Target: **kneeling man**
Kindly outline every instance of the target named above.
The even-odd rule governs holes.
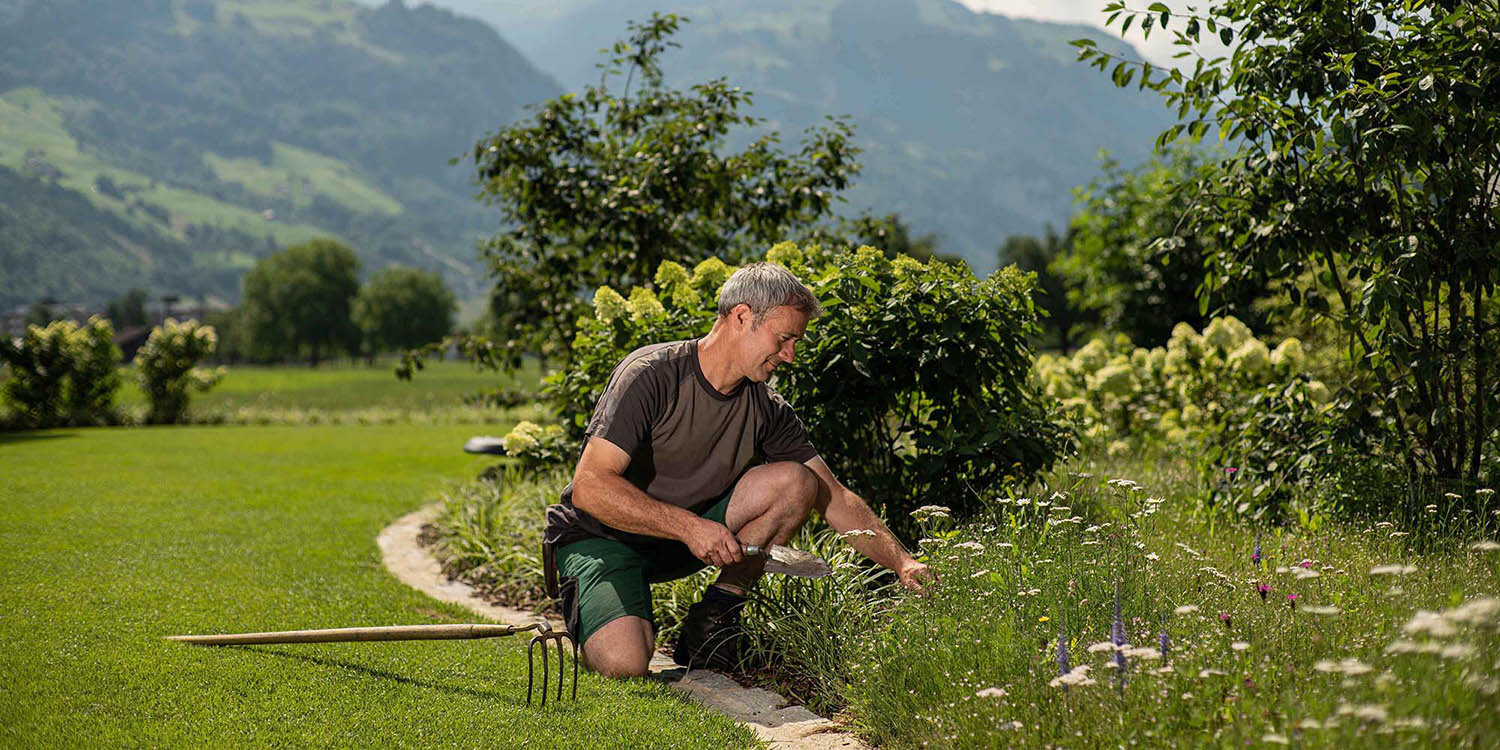
[[[722,285],[714,328],[700,339],[653,344],[633,351],[615,368],[593,414],[572,482],[547,513],[546,538],[549,580],[556,580],[570,631],[582,642],[586,663],[597,672],[617,677],[646,675],[656,636],[649,584],[687,576],[709,565],[722,568],[717,580],[690,610],[673,654],[683,667],[735,668],[740,658],[739,617],[746,591],[761,576],[766,558],[744,556],[741,546],[786,543],[815,509],[839,532],[868,528],[875,534],[850,537],[857,551],[897,573],[904,585],[919,590],[930,571],[911,557],[861,498],[841,485],[820,457],[792,406],[766,384],[776,367],[793,361],[797,343],[821,308],[811,291],[786,269],[773,263],[755,263],[739,269]]]

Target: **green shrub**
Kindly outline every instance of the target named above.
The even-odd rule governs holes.
[[[151,404],[146,420],[153,424],[178,423],[186,414],[190,389],[206,391],[224,377],[226,370],[222,367],[211,370],[197,367],[198,363],[212,354],[218,341],[213,327],[200,325],[195,319],[179,323],[169,317],[163,324],[153,329],[146,343],[136,355],[135,362],[141,386]]]
[[[118,421],[114,406],[115,395],[122,381],[119,369],[122,355],[119,349],[113,342],[114,331],[111,322],[95,315],[84,325],[71,334],[70,338],[75,357],[67,388],[67,406],[70,424],[106,424]]]
[[[83,327],[70,320],[54,321],[44,326],[31,325],[17,341],[0,341],[0,354],[11,373],[3,388],[4,399],[15,412],[14,423],[21,428],[43,428],[71,424],[96,424],[117,421],[113,406],[114,394],[120,384],[118,370],[121,354],[112,342],[113,330],[108,321],[94,315]]]
[[[1220,500],[1232,500],[1235,511],[1261,517],[1288,499],[1290,489],[1332,469],[1327,463],[1315,463],[1331,445],[1333,395],[1329,387],[1308,373],[1320,370],[1297,338],[1286,338],[1273,348],[1233,317],[1213,318],[1201,333],[1184,323],[1177,324],[1165,347],[1134,348],[1126,337],[1096,338],[1069,357],[1039,356],[1034,369],[1047,395],[1059,399],[1067,413],[1076,420],[1084,438],[1102,446],[1115,457],[1148,446],[1184,450],[1211,481]]]
[[[1046,403],[1027,382],[1032,354],[1027,340],[1039,331],[1030,275],[1008,267],[981,281],[963,266],[901,257],[891,261],[872,247],[832,254],[783,242],[770,250],[768,259],[786,266],[808,284],[827,311],[824,317],[810,324],[799,361],[780,370],[773,386],[793,403],[808,426],[813,442],[836,474],[894,521],[896,533],[911,536],[907,512],[936,498],[962,512],[977,508],[980,489],[1001,481],[1023,480],[1046,468],[1070,448],[1070,436],[1052,419]],[[570,436],[579,439],[615,365],[631,350],[650,343],[705,335],[715,321],[717,290],[734,269],[711,257],[692,270],[667,260],[655,273],[655,290],[637,286],[626,297],[605,286],[596,291],[593,316],[581,320],[573,346],[574,368],[547,378],[542,393],[565,419]]]

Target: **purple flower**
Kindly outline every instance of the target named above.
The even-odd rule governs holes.
[[[1295,610],[1296,605],[1296,601],[1299,597],[1299,595],[1294,593],[1290,593],[1286,595],[1286,600],[1288,604],[1291,608]]]
[[[1170,639],[1166,630],[1162,629],[1159,634],[1159,650],[1164,661],[1165,661],[1170,650]]]
[[[1264,602],[1272,588],[1268,583],[1260,582],[1257,586],[1257,591]]]
[[[1231,625],[1231,615],[1228,613],[1220,613],[1219,618],[1226,628],[1227,630]]]
[[[1125,629],[1122,617],[1119,587],[1117,582],[1115,589],[1114,616],[1112,627],[1112,642],[1116,646],[1114,660],[1120,676],[1122,689],[1125,681],[1124,675],[1127,669],[1127,663],[1121,648],[1125,643]]]
[[[1251,558],[1252,563],[1258,565],[1262,558],[1261,546],[1259,537],[1257,537],[1254,545],[1254,549]]]
[[[1065,675],[1070,671],[1070,664],[1069,653],[1064,628],[1060,621],[1059,626],[1057,642],[1057,657],[1060,676]]]

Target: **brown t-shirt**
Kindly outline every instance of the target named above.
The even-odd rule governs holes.
[[[763,461],[806,461],[818,455],[790,404],[766,384],[744,380],[729,394],[721,393],[711,385],[699,367],[697,339],[650,345],[633,351],[616,366],[590,420],[585,439],[597,436],[614,444],[631,456],[624,477],[654,499],[698,512],[730,490],[745,470]],[[608,527],[572,504],[572,483],[562,491],[561,502],[547,508],[546,541],[558,545],[594,536],[634,543],[654,542],[653,538]]]

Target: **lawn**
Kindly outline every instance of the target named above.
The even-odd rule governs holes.
[[[679,698],[659,684],[609,682],[583,674],[578,702],[526,708],[524,640],[270,646],[208,649],[163,641],[168,634],[473,621],[475,616],[405,588],[384,570],[373,538],[384,525],[427,501],[445,484],[472,478],[488,461],[458,451],[472,425],[347,426],[96,429],[0,434],[0,639],[0,745],[11,747],[183,746],[291,746],[727,747],[753,744],[750,733]]]
[[[397,381],[391,360],[380,360],[373,366],[345,361],[324,364],[316,368],[298,365],[255,366],[229,365],[227,375],[213,390],[192,395],[191,410],[195,418],[254,424],[261,423],[302,424],[322,422],[457,422],[480,423],[496,419],[496,410],[464,405],[464,399],[481,391],[508,385],[535,390],[538,379],[536,364],[529,361],[519,374],[511,376],[491,371],[476,371],[467,361],[432,361],[410,381]],[[122,371],[124,383],[116,402],[124,411],[144,411],[146,403],[131,367]]]

